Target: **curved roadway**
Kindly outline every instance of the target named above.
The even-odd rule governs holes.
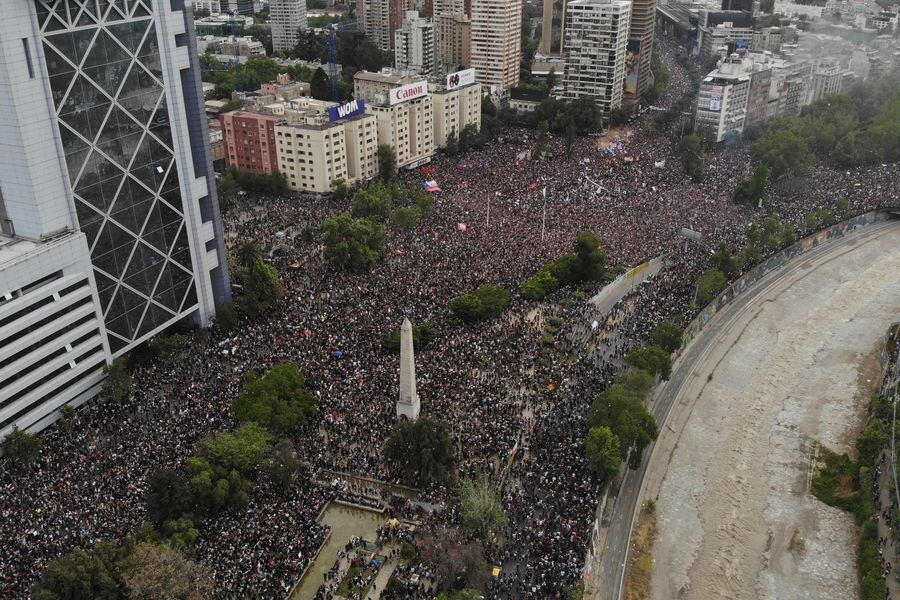
[[[631,529],[639,497],[654,498],[658,496],[683,429],[694,410],[694,404],[714,378],[717,370],[748,327],[769,303],[831,263],[837,265],[855,250],[868,248],[875,256],[864,257],[871,268],[885,247],[894,249],[895,270],[886,277],[900,286],[900,222],[888,222],[854,231],[842,239],[810,251],[764,277],[713,318],[706,328],[688,347],[676,363],[672,377],[656,394],[651,410],[661,426],[661,437],[637,471],[630,471],[623,482],[612,512],[598,571],[600,584],[593,596],[605,600],[617,600],[621,597]],[[737,576],[740,568],[735,566],[744,556],[724,556],[740,550],[744,535],[752,535],[733,524],[738,514],[711,517],[722,519],[714,536],[718,544],[696,539],[700,526],[696,514],[682,522],[666,523],[661,516],[660,526],[680,528],[678,532],[695,539],[684,539],[685,546],[694,545],[679,556],[679,549],[666,549],[668,559],[653,569],[670,568],[685,573],[654,573],[654,597],[665,598],[695,595],[698,586],[685,575],[694,568],[700,545],[707,554],[699,558],[718,564],[719,576],[706,574],[721,583],[730,576]],[[726,478],[739,482],[720,493],[727,496],[745,494],[749,488],[740,472]],[[835,288],[855,285],[852,275],[835,282]],[[744,597],[746,589],[727,591],[724,585],[725,596]],[[702,423],[713,434],[722,423]],[[761,391],[760,406],[772,405]],[[743,498],[730,498],[732,507],[741,504]],[[802,315],[803,300],[800,296],[795,305]],[[752,422],[760,415],[748,413],[745,417]],[[789,482],[788,486],[803,486],[804,482]],[[766,457],[755,456],[747,459],[765,461]],[[687,490],[688,495],[700,495],[699,491]],[[767,353],[764,344],[756,353]],[[775,398],[778,404],[785,398]]]

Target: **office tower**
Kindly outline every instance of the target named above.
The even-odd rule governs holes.
[[[627,100],[632,101],[640,97],[650,86],[652,77],[651,68],[652,51],[654,42],[656,10],[656,0],[631,0],[630,31],[627,52],[625,93]]]
[[[270,17],[269,21],[272,35],[273,51],[277,53],[291,51],[299,41],[298,31],[306,29],[306,0],[270,0]]]
[[[435,25],[432,20],[419,17],[418,11],[407,11],[403,26],[395,31],[395,65],[397,69],[414,71],[425,75],[434,76],[437,71],[437,33]]]
[[[483,84],[504,87],[513,87],[518,83],[521,57],[521,34],[522,0],[472,0],[471,11],[471,66],[476,69],[477,80]]]
[[[628,0],[571,0],[567,6],[567,14],[565,48],[565,71],[563,80],[564,96],[570,99],[592,97],[605,113],[620,107],[622,100],[626,52],[631,4]]]
[[[96,395],[104,364],[186,317],[204,326],[215,316],[215,307],[230,298],[230,285],[207,140],[195,38],[190,10],[172,9],[175,3],[143,0],[103,3],[92,0],[7,0],[0,26],[0,156],[0,224],[0,356],[0,436],[16,425],[37,430],[52,421],[61,404],[78,404]]]

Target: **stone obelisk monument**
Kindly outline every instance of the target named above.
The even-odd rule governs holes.
[[[420,401],[416,389],[415,365],[412,326],[408,318],[404,318],[400,331],[400,375],[399,398],[396,405],[397,418],[402,419],[417,420],[420,410]]]

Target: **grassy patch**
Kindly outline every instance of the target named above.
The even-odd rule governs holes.
[[[644,509],[634,530],[632,541],[632,550],[629,556],[629,564],[626,572],[625,593],[625,600],[644,600],[648,598],[653,565],[652,548],[656,535],[656,517],[655,506],[652,502],[648,502]]]

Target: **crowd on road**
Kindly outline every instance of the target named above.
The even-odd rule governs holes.
[[[243,324],[236,330],[189,333],[186,349],[171,363],[152,361],[134,365],[135,395],[121,405],[91,404],[80,411],[74,431],[47,430],[38,462],[25,472],[3,469],[0,479],[0,596],[24,596],[50,559],[105,539],[123,540],[145,521],[144,495],[148,477],[160,467],[180,468],[203,437],[235,426],[228,406],[240,392],[244,373],[296,361],[320,406],[320,419],[294,437],[299,456],[313,471],[326,468],[397,482],[399,475],[380,454],[394,421],[394,403],[398,393],[398,357],[382,348],[381,339],[407,316],[415,323],[427,321],[438,327],[435,343],[417,354],[418,387],[424,413],[448,422],[458,449],[461,477],[481,472],[499,473],[517,441],[528,450],[513,466],[504,499],[510,518],[505,547],[491,558],[507,567],[491,588],[498,597],[549,598],[580,579],[600,483],[587,474],[583,447],[584,415],[592,399],[609,384],[629,349],[644,342],[652,328],[666,318],[683,323],[697,277],[720,239],[740,247],[746,226],[770,210],[802,227],[803,215],[845,196],[855,212],[897,199],[900,171],[896,164],[844,172],[816,166],[798,189],[772,192],[766,210],[735,206],[729,199],[736,182],[751,172],[745,151],[729,150],[710,157],[702,184],[685,177],[671,140],[633,128],[612,153],[593,138],[580,138],[568,154],[562,140],[551,141],[552,159],[527,159],[535,133],[523,130],[505,132],[504,141],[455,159],[440,157],[431,167],[440,187],[432,213],[415,232],[391,231],[385,259],[363,275],[330,272],[317,241],[297,235],[288,253],[272,258],[282,277],[287,296],[259,321]],[[273,493],[263,474],[250,488],[250,505],[204,522],[194,555],[211,569],[218,586],[237,595],[283,596],[306,566],[327,533],[314,519],[332,495],[307,477],[298,482],[289,500]],[[663,271],[615,309],[619,318],[594,353],[583,352],[584,323],[600,318],[567,290],[540,307],[517,296],[515,289],[541,266],[568,251],[580,231],[597,233],[612,266],[630,266],[663,253],[669,256]],[[262,206],[243,200],[224,217],[229,240],[255,239],[263,248],[283,243],[302,227],[348,208],[348,201],[268,197]],[[448,324],[450,300],[487,282],[513,289],[513,305],[499,319],[469,328]],[[555,315],[563,324],[554,356],[543,351],[541,325]],[[672,95],[688,83],[682,69],[670,62]],[[686,243],[677,233],[684,226],[703,234],[703,241]],[[437,485],[425,491],[429,501],[441,501],[447,491]],[[405,182],[415,186],[422,178],[412,173]]]

